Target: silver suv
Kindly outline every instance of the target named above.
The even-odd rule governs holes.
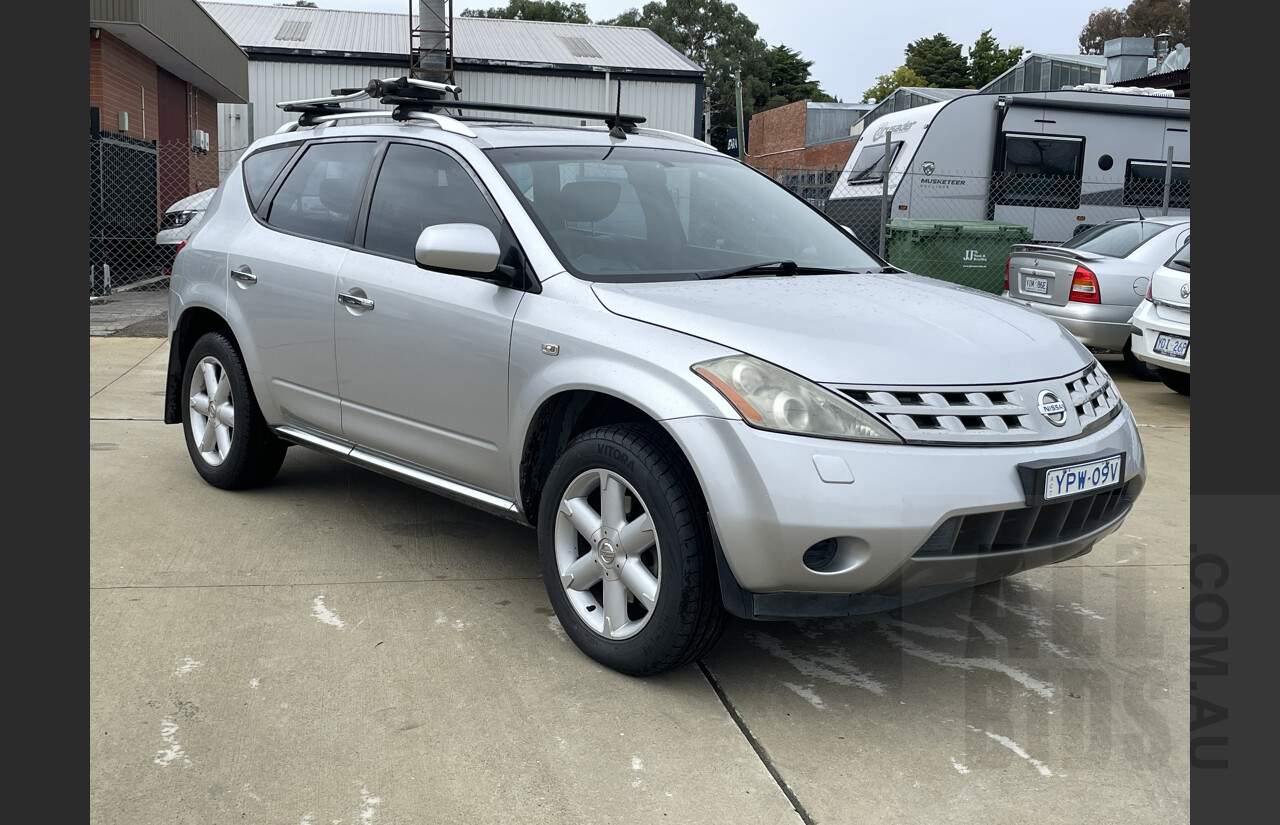
[[[182,425],[194,468],[214,487],[247,488],[273,480],[291,444],[312,448],[533,527],[549,599],[566,632],[586,655],[625,674],[657,674],[698,658],[717,641],[730,614],[753,620],[872,613],[1083,554],[1122,524],[1146,479],[1136,422],[1101,364],[1055,321],[985,293],[895,270],[818,211],[773,181],[697,140],[645,128],[639,116],[546,109],[525,111],[603,122],[599,127],[559,128],[519,123],[520,107],[451,100],[434,84],[400,77],[315,100],[279,104],[300,119],[252,146],[219,190],[173,267],[165,422]],[[367,98],[391,108],[352,107]]]

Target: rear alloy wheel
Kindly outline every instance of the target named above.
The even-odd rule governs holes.
[[[1161,380],[1159,368],[1141,360],[1132,351],[1131,342],[1126,342],[1122,352],[1125,365],[1132,376],[1142,381],[1157,381]]]
[[[1190,374],[1164,368],[1160,368],[1160,378],[1167,388],[1184,395],[1190,396],[1191,392],[1190,387]]]
[[[702,495],[681,455],[664,437],[646,429],[611,425],[584,433],[571,442],[551,470],[541,503],[538,526],[539,554],[549,598],[563,629],[585,654],[614,670],[636,676],[655,675],[683,665],[708,651],[722,634],[727,618],[721,603]]]
[[[237,350],[223,334],[211,331],[200,338],[187,358],[183,384],[186,402],[182,409],[182,423],[189,454],[198,473],[211,485],[225,489],[241,489],[262,485],[274,478],[283,462],[288,445],[270,432],[253,395],[245,368]]]

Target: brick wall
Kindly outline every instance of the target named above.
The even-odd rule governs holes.
[[[156,140],[158,135],[157,68],[155,63],[130,47],[123,41],[102,30],[96,39],[90,30],[90,105],[99,107],[101,114],[101,127],[104,132],[121,133],[140,140]],[[119,129],[119,114],[127,111],[129,120],[128,130]]]
[[[748,132],[748,151],[750,156],[756,157],[794,149],[801,149],[805,146],[807,101],[798,101],[786,105],[755,114],[751,117]]]
[[[762,157],[753,154],[747,158],[748,164],[765,173],[774,176],[785,170],[808,169],[827,169],[842,170],[848,160],[857,138],[850,139],[811,147],[776,152]]]

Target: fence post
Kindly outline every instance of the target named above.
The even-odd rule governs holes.
[[[885,259],[885,249],[888,217],[889,199],[889,187],[890,153],[892,131],[888,130],[885,134],[884,154],[882,160],[882,192],[881,215],[881,228],[879,234],[879,258]]]
[[[1162,215],[1168,215],[1173,165],[1174,147],[1170,146],[1168,149],[1164,184],[1162,210]]]

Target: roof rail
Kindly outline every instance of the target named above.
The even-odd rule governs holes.
[[[443,129],[446,120],[461,127],[460,120],[510,120],[478,117],[468,118],[463,112],[479,111],[560,117],[601,121],[610,128],[633,134],[645,116],[608,112],[529,106],[517,104],[445,99],[446,94],[457,95],[461,90],[459,86],[405,77],[372,80],[364,89],[334,89],[329,96],[276,103],[283,111],[301,113],[294,128],[350,117],[379,117],[382,110],[344,108],[343,104],[372,99],[396,107],[390,116],[397,119],[409,119],[409,113],[437,114]],[[460,114],[455,117],[439,114],[439,110],[457,110]]]

